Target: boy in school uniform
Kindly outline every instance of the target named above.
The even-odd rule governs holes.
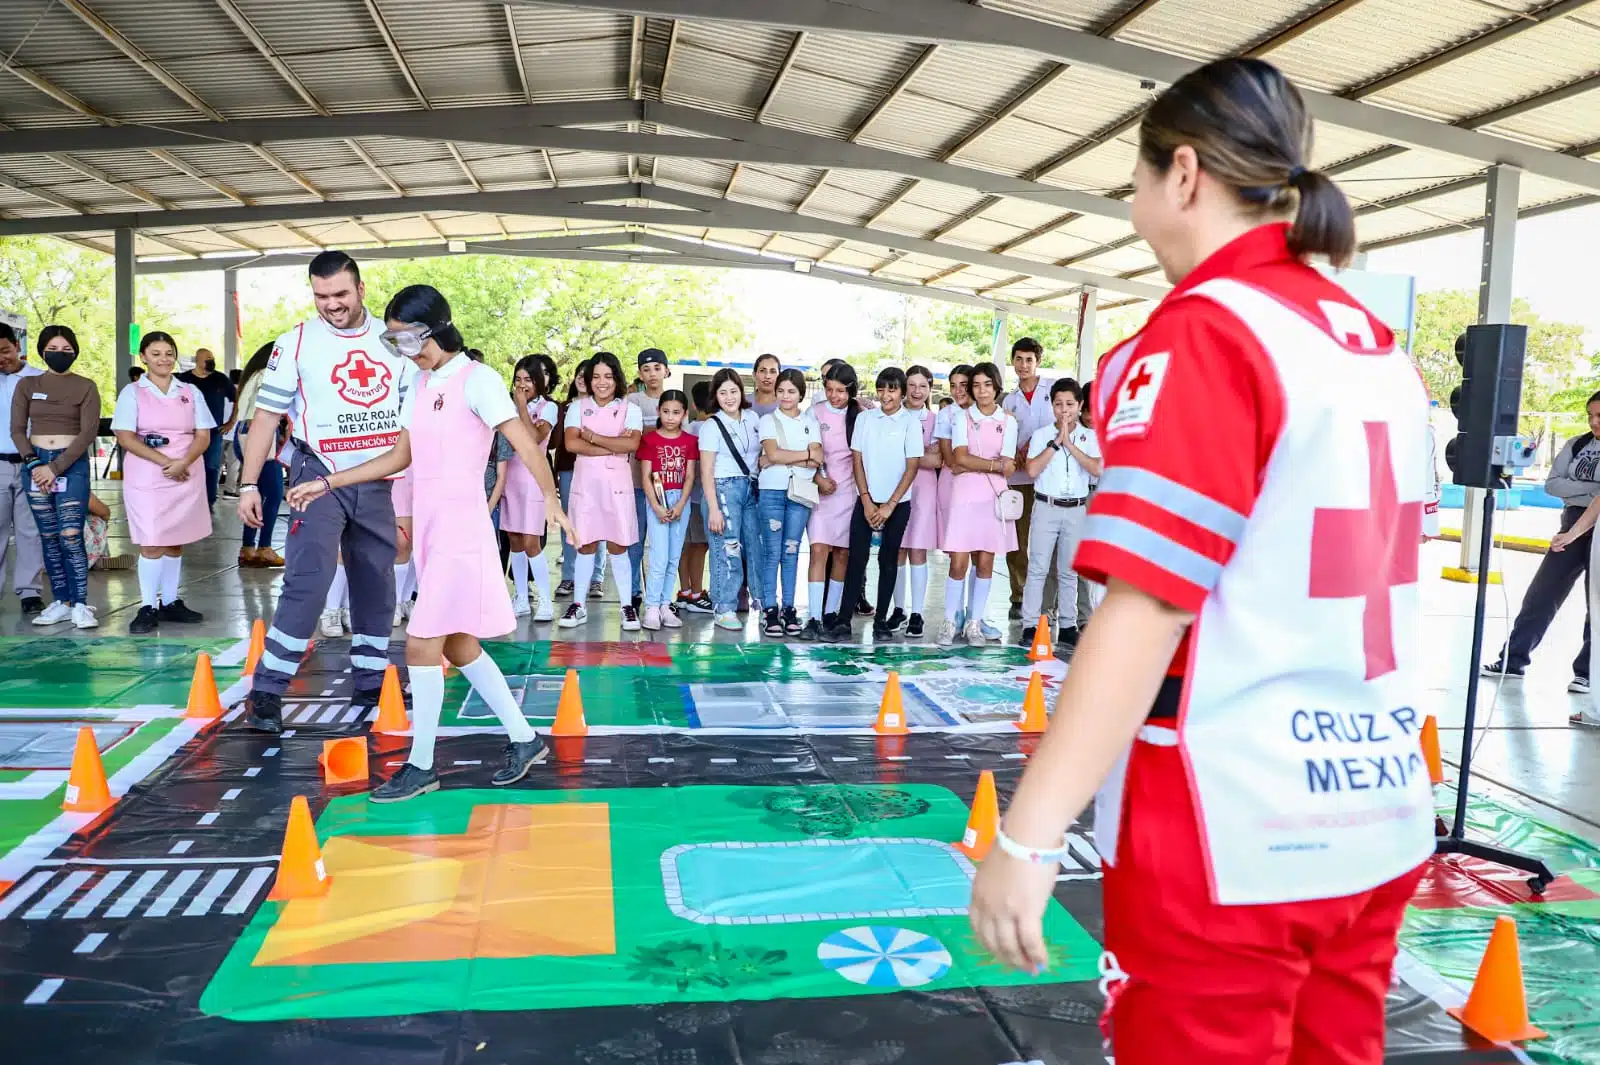
[[[1063,377],[1049,388],[1055,423],[1035,430],[1028,441],[1026,469],[1031,482],[1033,519],[1028,542],[1028,565],[1021,606],[1025,623],[1020,642],[1025,646],[1032,644],[1053,559],[1058,590],[1056,615],[1060,642],[1070,645],[1077,643],[1077,575],[1071,564],[1082,534],[1091,481],[1103,471],[1096,435],[1080,422],[1083,392],[1075,380]]]

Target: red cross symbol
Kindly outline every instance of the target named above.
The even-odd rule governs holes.
[[[1366,509],[1316,509],[1313,518],[1309,596],[1314,599],[1364,598],[1363,639],[1368,681],[1396,670],[1390,588],[1417,582],[1423,507],[1422,501],[1399,502],[1387,423],[1366,422],[1364,426],[1368,452],[1370,504]]]
[[[1126,393],[1129,399],[1135,398],[1142,389],[1153,381],[1153,377],[1150,373],[1147,364],[1140,362],[1137,373],[1125,383]]]
[[[362,389],[366,389],[377,374],[376,370],[364,360],[357,358],[348,372],[348,376]]]

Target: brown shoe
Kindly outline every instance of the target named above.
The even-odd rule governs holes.
[[[263,567],[277,568],[285,566],[285,559],[274,550],[270,548],[258,548],[256,554],[256,565]]]
[[[238,556],[238,565],[241,567],[257,567],[263,564],[259,555],[259,549],[252,547],[241,547]]]

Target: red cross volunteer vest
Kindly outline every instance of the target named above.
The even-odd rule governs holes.
[[[1374,888],[1414,868],[1433,852],[1432,790],[1420,750],[1419,545],[1434,477],[1426,395],[1415,369],[1386,330],[1331,282],[1285,259],[1269,275],[1297,285],[1293,298],[1232,276],[1212,276],[1174,294],[1158,315],[1179,300],[1210,303],[1181,313],[1202,323],[1181,330],[1156,325],[1105,357],[1093,396],[1106,464],[1076,563],[1091,579],[1120,578],[1197,615],[1168,683],[1177,688],[1175,734],[1198,811],[1215,900],[1222,904],[1264,904],[1339,897]],[[1121,787],[1113,776],[1096,814],[1101,853],[1114,857]],[[1172,742],[1173,731],[1151,725],[1140,734],[1152,742]],[[1233,405],[1252,414],[1244,431],[1228,423]]]

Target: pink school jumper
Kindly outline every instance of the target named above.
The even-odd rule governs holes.
[[[125,464],[124,502],[131,542],[142,547],[177,547],[203,540],[211,534],[213,527],[200,461],[190,466],[187,481],[172,481],[163,475],[161,467],[139,456],[128,453]],[[165,397],[153,386],[133,385],[138,405],[137,434],[156,434],[167,437],[170,442],[157,450],[171,458],[180,458],[188,451],[196,433],[197,394],[186,384],[175,379]]]

